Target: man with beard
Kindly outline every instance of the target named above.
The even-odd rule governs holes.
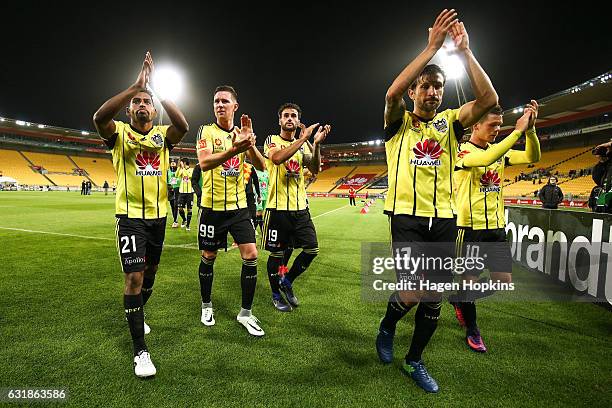
[[[317,237],[307,204],[304,180],[303,166],[308,167],[315,176],[320,170],[320,146],[332,129],[330,125],[320,126],[315,136],[312,151],[305,144],[319,123],[306,127],[300,122],[301,110],[297,104],[285,103],[278,110],[279,124],[281,128],[280,134],[268,136],[264,145],[264,154],[267,158],[267,168],[269,172],[269,187],[267,205],[264,217],[263,247],[270,252],[267,265],[268,276],[272,291],[273,305],[280,311],[287,312],[298,306],[299,302],[293,291],[294,281],[307,269],[319,252]],[[293,248],[303,248],[302,252],[296,257],[291,268],[287,271],[284,262],[288,262],[288,257],[284,260],[285,252],[289,246]],[[286,295],[288,303],[282,298],[281,291]],[[298,128],[301,129],[299,137],[295,137]],[[281,270],[282,276],[278,276]]]
[[[112,152],[113,162],[117,177],[118,186],[115,204],[117,221],[116,232],[117,246],[125,279],[124,294],[124,308],[133,343],[134,359],[134,372],[139,377],[149,377],[155,375],[156,371],[144,340],[145,328],[143,307],[150,298],[162,251],[165,232],[168,198],[166,178],[166,171],[169,166],[169,155],[173,145],[179,143],[188,130],[188,123],[176,105],[170,100],[162,99],[161,103],[173,124],[169,126],[157,126],[152,123],[157,114],[152,94],[148,87],[154,68],[152,56],[147,52],[142,68],[135,83],[125,90],[105,102],[94,115],[93,120],[98,133]],[[124,107],[130,123],[112,120]]]
[[[455,10],[444,9],[438,16],[429,32],[428,45],[397,77],[386,92],[384,117],[389,186],[388,195],[385,204],[385,213],[389,215],[393,253],[411,250],[426,257],[442,258],[453,255],[457,233],[453,187],[453,175],[459,141],[463,135],[464,129],[474,124],[490,109],[498,103],[497,95],[488,77],[476,60],[469,47],[468,35],[463,24],[457,21]],[[395,291],[389,298],[386,312],[380,324],[376,344],[377,353],[382,363],[391,363],[393,359],[393,340],[397,324],[416,304],[415,323],[411,344],[403,365],[404,371],[426,392],[438,392],[438,385],[428,372],[422,359],[422,354],[437,327],[441,305],[441,294],[433,291],[420,290],[412,291]],[[443,45],[448,33],[453,38],[457,54],[466,68],[476,99],[456,109],[437,111],[441,105],[446,77],[441,68],[429,62]],[[413,279],[419,284],[442,283],[452,280],[451,271],[433,268],[410,271],[396,268],[397,281],[402,283]],[[406,92],[415,105],[413,111],[408,111],[403,98]]]

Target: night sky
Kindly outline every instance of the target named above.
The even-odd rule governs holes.
[[[505,108],[515,107],[531,98],[541,98],[591,78],[612,68],[612,43],[609,32],[612,7],[601,2],[578,2],[574,5],[534,2],[414,2],[369,1],[367,6],[335,1],[333,5],[302,2],[251,2],[249,6],[231,2],[208,2],[194,9],[173,0],[163,3],[106,1],[94,6],[65,7],[27,2],[3,4],[1,28],[3,62],[0,71],[0,116],[84,130],[93,130],[92,115],[105,100],[130,85],[136,78],[146,51],[151,50],[157,67],[168,61],[182,70],[186,80],[186,94],[178,103],[192,127],[185,140],[193,141],[199,124],[213,122],[212,91],[219,84],[232,84],[239,92],[241,112],[252,116],[259,143],[269,134],[278,132],[276,109],[282,102],[291,101],[302,105],[304,123],[332,123],[333,131],[326,142],[336,143],[380,138],[386,89],[402,68],[426,46],[427,30],[443,7],[455,7],[469,32],[472,50],[491,78]],[[454,107],[457,103],[454,85],[448,83],[444,106]]]

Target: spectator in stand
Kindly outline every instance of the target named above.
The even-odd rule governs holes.
[[[541,188],[539,194],[538,193],[539,198],[542,202],[542,208],[549,209],[557,209],[559,204],[563,199],[563,194],[561,189],[557,185],[557,179],[555,176],[551,176],[548,182],[545,186]]]

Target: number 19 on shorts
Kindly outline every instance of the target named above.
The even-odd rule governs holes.
[[[273,230],[269,229],[268,232],[268,236],[267,238],[268,242],[276,242],[277,240],[277,230]]]

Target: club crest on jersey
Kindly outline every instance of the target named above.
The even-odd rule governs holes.
[[[216,146],[221,146],[222,143],[221,139],[215,138],[215,141],[214,142]]]
[[[164,142],[163,138],[161,134],[154,134],[151,139],[154,144],[158,147],[162,147],[164,143]]]
[[[162,176],[162,172],[159,168],[160,164],[160,158],[158,154],[151,152],[145,151],[145,152],[137,154],[135,161],[137,166],[136,175],[139,176]]]
[[[497,171],[489,170],[483,174],[480,179],[481,186],[479,191],[485,193],[490,192],[501,192],[500,181],[501,181]]]
[[[419,120],[415,118],[412,118],[411,123],[411,130],[415,131],[416,132],[420,132],[421,130],[421,124]]]
[[[437,120],[432,123],[433,127],[439,132],[442,133],[446,133],[448,130],[448,123],[445,117]]]
[[[285,162],[286,176],[286,177],[299,178],[300,166],[299,162],[296,160],[292,160],[292,159]]]
[[[240,172],[239,170],[240,166],[240,160],[237,156],[232,157],[222,164],[221,176],[228,177],[238,177]]]
[[[410,160],[410,165],[421,166],[440,166],[442,161],[438,158],[443,154],[443,150],[439,143],[434,139],[427,139],[417,143],[413,148],[414,158]]]

